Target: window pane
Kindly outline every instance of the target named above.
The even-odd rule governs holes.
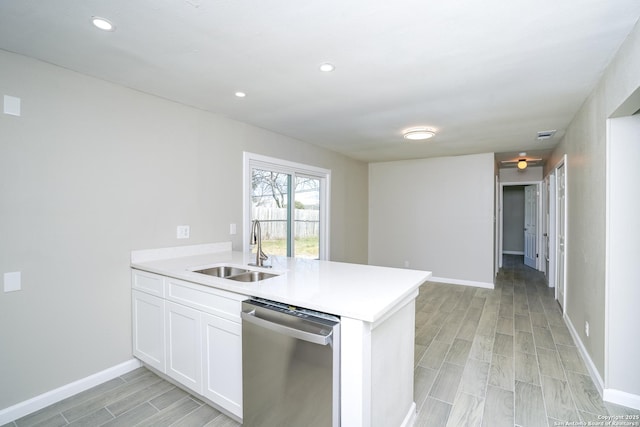
[[[268,255],[313,259],[328,259],[327,246],[324,241],[328,236],[328,229],[324,222],[327,217],[324,198],[328,197],[327,188],[330,177],[330,171],[318,168],[245,153],[245,170],[248,170],[251,186],[247,185],[245,191],[248,201],[246,219],[250,221],[257,220],[261,222],[262,250]],[[249,244],[248,235],[244,246],[255,254],[256,246]]]
[[[295,257],[316,259],[320,259],[320,179],[298,176],[297,175],[295,188],[294,231],[295,245]]]
[[[268,255],[274,255],[291,256],[288,252],[288,207],[290,180],[289,174],[257,169],[252,169],[251,220],[256,219],[260,221],[262,233],[262,250]]]

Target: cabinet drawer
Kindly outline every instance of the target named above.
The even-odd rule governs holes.
[[[132,288],[154,295],[161,297],[165,297],[164,277],[159,275],[138,270],[132,269]]]
[[[194,284],[180,280],[167,278],[167,299],[174,301],[235,322],[240,322],[241,302],[248,297],[200,285]]]

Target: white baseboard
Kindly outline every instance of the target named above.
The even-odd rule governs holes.
[[[587,351],[574,326],[569,316],[565,312],[564,317],[565,322],[574,341],[577,345],[578,350],[584,361],[591,378],[593,381],[600,395],[603,396],[604,384],[603,380],[591,358]]]
[[[490,282],[482,282],[465,280],[448,278],[435,277],[431,277],[427,281],[442,283],[454,284],[459,285],[470,286],[490,289],[494,289],[494,284]]]
[[[140,367],[141,363],[136,359],[131,359],[125,362],[89,376],[52,390],[30,399],[0,410],[0,426],[37,411],[50,405],[117,377]]]
[[[505,250],[501,253],[508,255],[524,255],[524,252],[522,251],[507,251]]]
[[[603,396],[603,400],[609,402],[631,408],[638,410],[640,410],[640,396],[626,392],[618,390],[608,388],[604,389]]]
[[[415,402],[412,402],[410,409],[402,423],[400,427],[412,427],[416,424],[415,423],[417,417],[416,408],[417,408]]]

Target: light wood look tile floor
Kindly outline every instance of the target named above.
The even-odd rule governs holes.
[[[640,414],[635,410],[603,402],[598,393],[562,317],[561,311],[554,298],[554,290],[548,288],[542,274],[523,265],[521,256],[505,256],[504,267],[500,272],[494,290],[435,283],[422,285],[416,306],[416,336],[414,398],[418,407],[417,426],[433,427],[481,426],[486,427],[517,426],[526,427],[574,425],[603,420],[597,416],[610,415]]]
[[[471,426],[488,427],[515,426],[528,427],[564,425],[564,422],[599,421],[598,415],[640,414],[640,412],[603,402],[597,391],[563,320],[552,290],[547,288],[542,274],[522,265],[522,257],[506,256],[494,290],[436,283],[422,285],[416,306],[416,332],[414,398],[418,408],[416,427],[452,427]],[[116,426],[236,427],[240,424],[143,368],[136,370],[1,427]]]

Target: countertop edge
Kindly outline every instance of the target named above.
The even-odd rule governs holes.
[[[344,269],[353,266],[354,270],[363,271],[367,268],[387,270],[396,270],[400,273],[407,271],[406,276],[412,276],[410,283],[404,283],[398,293],[390,293],[393,298],[384,302],[384,307],[378,307],[374,309],[362,309],[352,295],[348,295],[355,303],[350,305],[337,304],[338,308],[334,310],[327,309],[326,302],[322,305],[313,300],[308,300],[280,295],[276,298],[270,293],[250,284],[241,284],[220,278],[207,276],[197,277],[184,266],[203,265],[203,258],[210,254],[215,262],[225,262],[231,264],[238,264],[241,258],[244,262],[249,254],[239,253],[224,250],[220,251],[216,250],[211,253],[203,253],[196,250],[194,255],[190,255],[188,251],[174,251],[175,258],[168,258],[164,255],[173,253],[169,247],[160,258],[150,259],[132,259],[130,266],[133,269],[144,271],[203,286],[252,297],[252,296],[275,300],[292,305],[313,309],[374,324],[387,316],[393,311],[399,309],[398,304],[415,298],[419,291],[419,287],[431,277],[432,273],[427,271],[395,269],[388,267],[373,266],[326,261],[322,262],[337,265]],[[273,270],[286,274],[289,270],[280,265]],[[287,266],[296,264],[294,259],[285,259]],[[283,282],[290,287],[293,279],[287,279]],[[346,289],[345,295],[350,294],[351,289]],[[418,279],[415,273],[419,274]],[[207,245],[197,245],[203,247]]]

